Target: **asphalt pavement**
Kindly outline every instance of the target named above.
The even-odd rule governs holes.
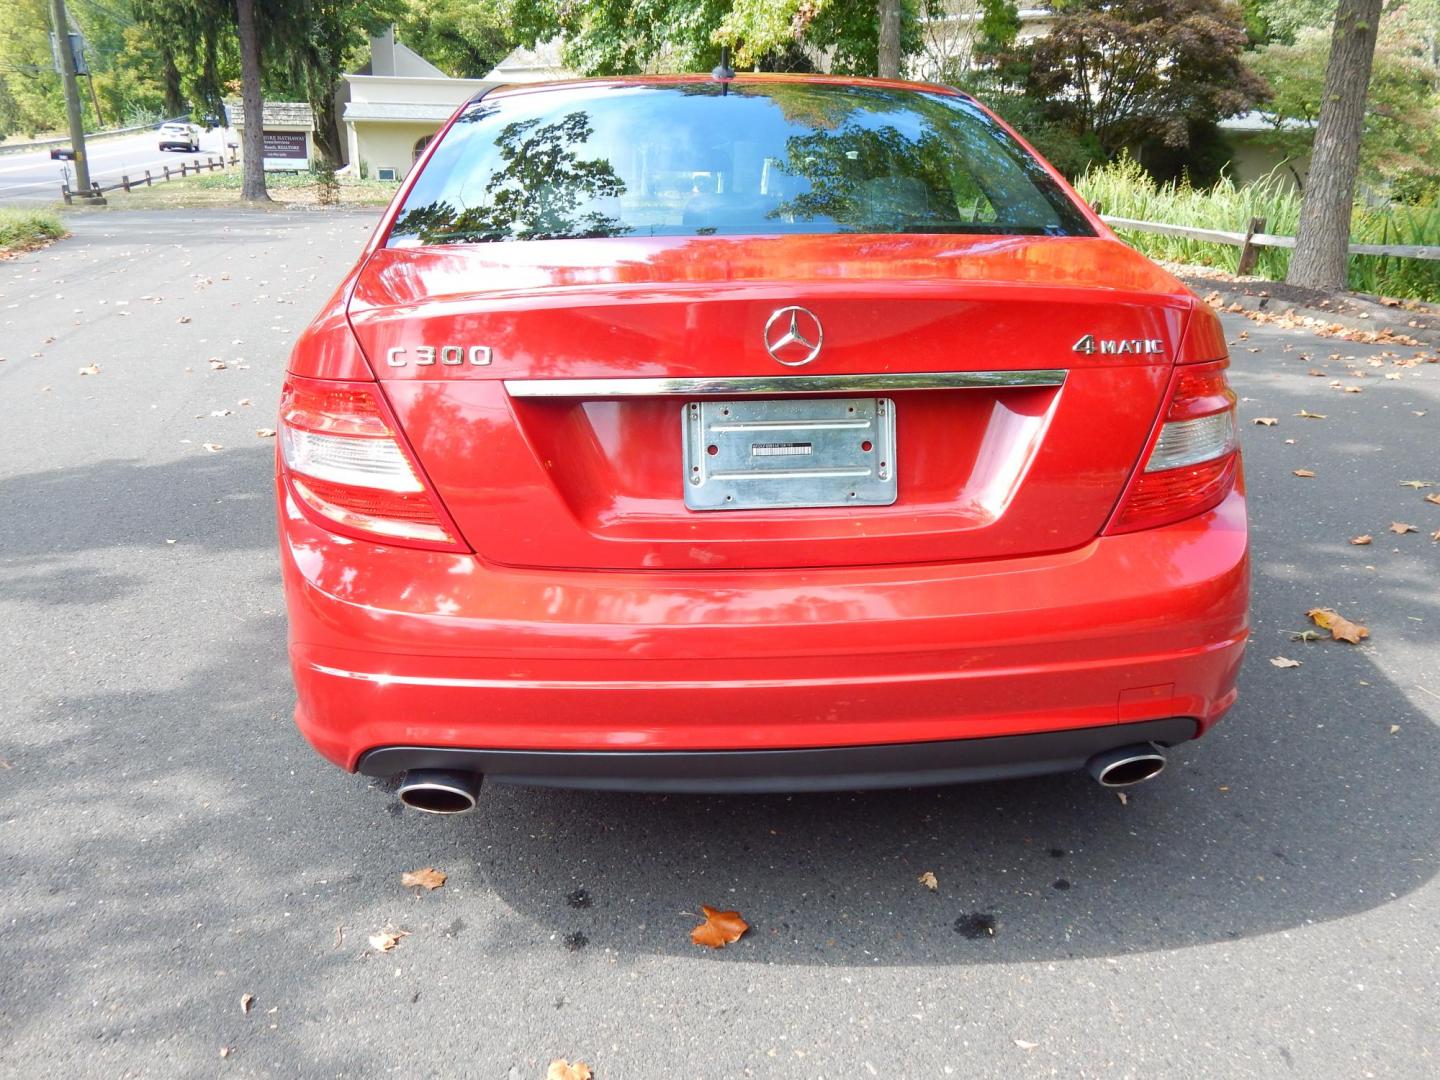
[[[370,213],[104,212],[72,215],[74,237],[0,267],[0,1076],[463,1076],[540,1079],[552,1057],[586,1061],[597,1078],[1436,1076],[1440,1069],[1440,542],[1440,508],[1404,481],[1440,483],[1440,365],[1410,363],[1421,350],[1361,345],[1229,315],[1255,534],[1254,634],[1237,707],[1210,738],[1177,751],[1167,775],[1121,800],[1080,776],[945,789],[788,797],[667,797],[486,787],[476,814],[440,820],[403,809],[385,784],[340,773],[311,752],[293,729],[271,499],[274,409],[289,344],[349,264],[374,221]],[[721,953],[688,941],[701,904],[740,910],[753,929]],[[1368,625],[1364,645],[1291,640],[1317,604]],[[401,873],[433,865],[449,875],[434,893],[402,887]],[[382,955],[366,939],[384,928],[409,932]]]
[[[158,130],[149,130],[129,135],[89,140],[86,145],[92,181],[107,186],[118,182],[123,174],[140,177],[148,167],[157,177],[166,164],[175,170],[183,163],[225,154],[225,132],[220,129],[202,130],[199,151],[193,154],[180,151],[160,151]],[[61,181],[68,167],[71,186],[75,185],[73,163],[50,159],[50,146],[33,151],[0,155],[0,205],[49,204],[59,202]]]

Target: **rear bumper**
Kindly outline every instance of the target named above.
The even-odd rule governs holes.
[[[376,748],[361,757],[357,771],[373,776],[391,776],[413,769],[440,769],[482,773],[487,782],[586,789],[688,793],[747,793],[855,790],[977,782],[1077,771],[1097,754],[1135,744],[1175,745],[1195,737],[1197,725],[1191,718],[1170,719],[1022,735],[901,744],[760,751],[532,751],[397,747]]]
[[[372,772],[434,764],[423,754],[462,750],[497,778],[558,776],[573,785],[618,769],[625,786],[654,786],[668,775],[704,782],[693,770],[718,768],[725,791],[766,782],[780,761],[762,752],[804,751],[781,768],[788,788],[810,787],[828,770],[849,787],[904,771],[913,782],[1046,772],[1080,765],[1091,753],[1147,738],[1118,737],[1122,725],[1180,717],[1188,738],[1202,733],[1230,706],[1247,631],[1248,561],[1243,493],[1236,491],[1212,512],[1169,527],[1100,539],[1069,553],[989,562],[808,571],[614,572],[515,569],[488,565],[472,556],[394,548],[337,538],[311,524],[281,496],[281,544],[299,728],[316,749],[343,768]],[[1009,737],[1076,732],[1079,742],[1005,742]]]

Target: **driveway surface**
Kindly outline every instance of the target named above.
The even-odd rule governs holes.
[[[0,1076],[455,1076],[541,1078],[552,1057],[585,1060],[600,1080],[660,1077],[1432,1077],[1440,1073],[1440,542],[1440,509],[1402,481],[1440,482],[1440,365],[1398,366],[1418,350],[1355,344],[1229,316],[1254,518],[1256,621],[1239,705],[1210,739],[1179,750],[1167,775],[1122,801],[1081,776],[940,790],[794,797],[663,797],[486,787],[477,814],[441,820],[404,810],[383,784],[337,772],[293,731],[270,498],[273,413],[289,343],[346,268],[371,226],[371,215],[237,212],[76,214],[72,239],[0,266]],[[738,944],[713,954],[688,942],[700,904],[739,909],[753,927]],[[1371,629],[1365,645],[1290,641],[1313,605],[1332,606]],[[403,888],[400,873],[433,865],[450,876],[435,893]],[[366,939],[386,927],[410,933],[382,955]]]
[[[112,138],[89,140],[86,144],[92,181],[107,186],[118,182],[123,174],[142,177],[147,167],[158,177],[165,165],[177,170],[181,163],[225,155],[224,130],[202,130],[199,150],[196,154],[159,150],[159,131],[151,130]],[[50,146],[34,151],[0,155],[0,205],[49,204],[60,201],[60,184],[65,167],[69,167],[72,187],[74,183],[74,163],[50,160]]]

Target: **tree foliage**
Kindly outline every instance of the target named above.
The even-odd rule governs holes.
[[[1239,5],[1219,0],[1070,0],[1059,7],[1048,34],[997,53],[996,63],[1020,73],[1020,87],[1032,101],[1044,103],[1041,114],[1082,136],[1092,138],[1107,157],[1151,139],[1173,148],[1191,146],[1197,127],[1249,110],[1267,94],[1266,83],[1243,63],[1242,53],[1247,41]]]
[[[1440,174],[1440,97],[1435,91],[1437,72],[1425,34],[1426,27],[1413,12],[1403,7],[1382,16],[1376,46],[1360,157],[1361,180],[1372,187],[1398,183],[1411,187]],[[1281,151],[1297,157],[1308,152],[1323,101],[1325,73],[1331,47],[1331,31],[1316,27],[1301,27],[1290,45],[1278,40],[1253,55],[1250,66],[1273,87],[1273,97],[1268,106],[1274,129],[1268,141]]]
[[[507,11],[498,3],[486,3],[473,0],[402,0],[398,5],[401,9],[395,19],[404,42],[449,75],[459,78],[483,78],[513,49],[517,42]]]

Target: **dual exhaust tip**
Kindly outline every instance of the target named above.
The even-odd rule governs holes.
[[[483,776],[478,773],[460,771],[423,769],[407,771],[398,790],[398,796],[404,805],[423,812],[444,815],[466,813],[477,806]],[[1130,787],[1154,778],[1164,770],[1168,760],[1163,750],[1151,742],[1118,748],[1095,755],[1086,764],[1087,771],[1102,787],[1114,789]]]

